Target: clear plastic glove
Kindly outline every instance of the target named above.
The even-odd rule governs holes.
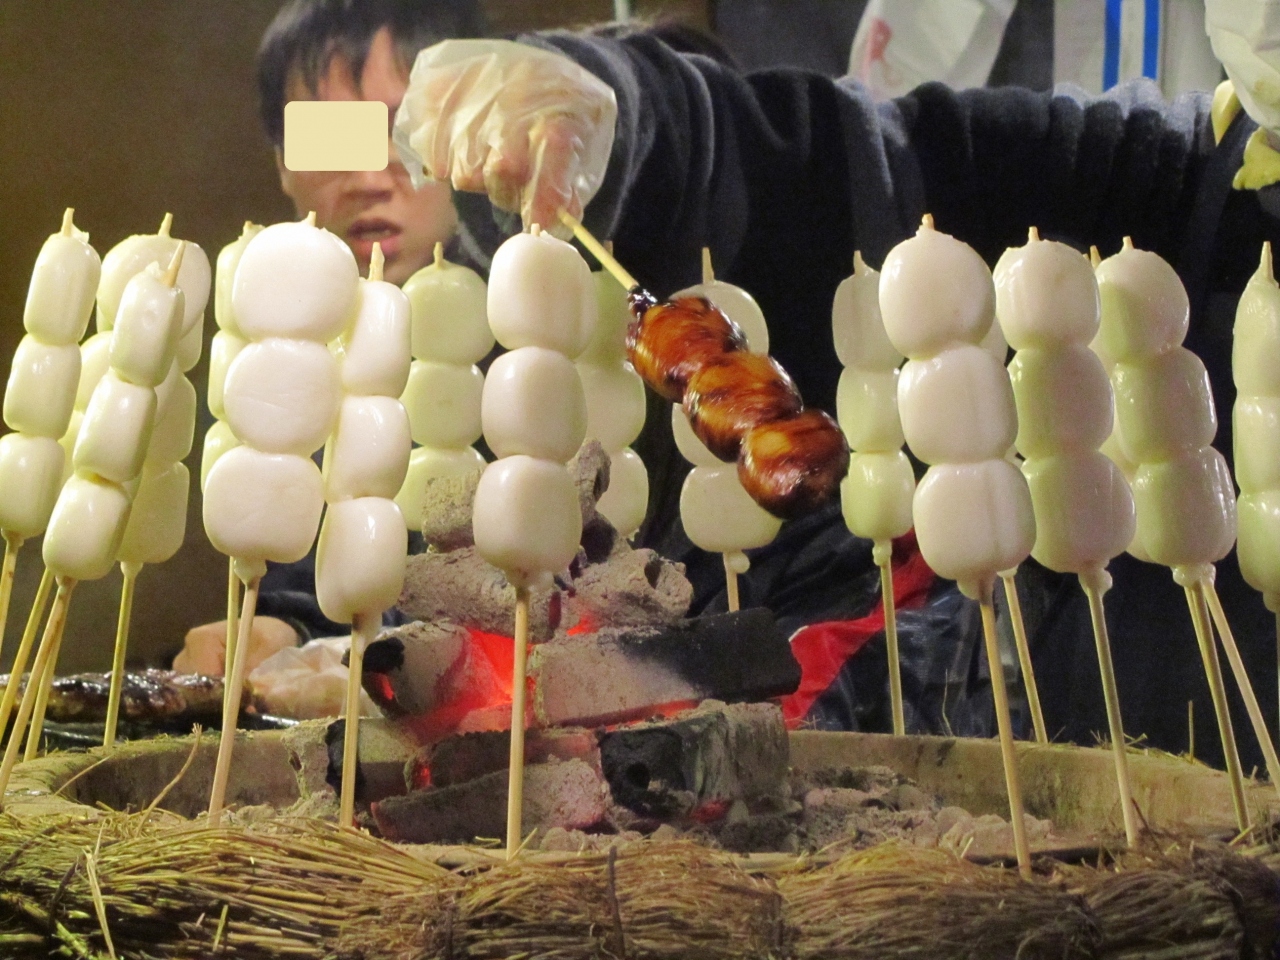
[[[562,208],[577,218],[602,184],[614,137],[617,111],[616,94],[607,84],[565,56],[506,40],[449,40],[421,51],[413,66],[407,90],[396,117],[393,139],[402,161],[418,185],[428,178],[450,181],[457,190],[487,193],[495,207],[520,213],[526,227],[536,223],[555,234],[567,235],[557,215]]]

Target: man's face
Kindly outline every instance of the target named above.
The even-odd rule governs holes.
[[[436,241],[448,241],[458,226],[448,184],[430,182],[415,192],[404,167],[395,158],[394,149],[387,169],[376,172],[295,172],[284,168],[278,149],[277,160],[283,190],[293,201],[300,216],[315,210],[318,224],[345,239],[355,254],[363,273],[367,270],[374,242],[380,243],[385,257],[384,279],[399,284],[432,260]],[[407,86],[407,74],[397,60],[389,31],[384,29],[375,34],[363,70],[357,79],[348,60],[335,55],[315,91],[308,91],[299,76],[292,77],[287,92],[287,100],[379,100],[386,103],[393,119]]]

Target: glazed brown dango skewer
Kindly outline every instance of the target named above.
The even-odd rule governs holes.
[[[743,487],[760,506],[784,520],[805,515],[833,497],[848,469],[849,448],[836,421],[821,410],[805,409],[793,382],[779,364],[766,356],[750,353],[742,330],[704,297],[681,297],[662,302],[643,289],[579,222],[564,212],[561,219],[626,289],[633,318],[627,338],[628,355],[636,371],[658,395],[683,405],[695,435],[717,456],[730,462],[736,459]]]

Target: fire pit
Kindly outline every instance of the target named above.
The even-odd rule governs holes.
[[[1280,882],[1269,827],[1231,841],[1232,801],[1224,775],[1175,757],[1133,752],[1130,776],[1149,834],[1145,846],[1123,852],[1118,799],[1107,750],[1020,744],[1017,754],[1039,860],[1031,878],[1016,875],[999,747],[991,741],[786,731],[774,698],[796,688],[799,670],[770,613],[758,610],[687,619],[690,589],[679,566],[628,546],[594,512],[606,462],[588,447],[576,465],[584,519],[583,552],[565,577],[534,600],[523,814],[530,836],[520,858],[508,863],[489,841],[503,833],[511,698],[510,587],[476,558],[470,539],[467,477],[441,483],[429,553],[412,559],[401,607],[419,622],[384,632],[365,652],[365,687],[389,719],[360,724],[356,792],[365,833],[334,827],[343,763],[343,723],[303,722],[285,731],[239,732],[222,827],[203,820],[217,745],[213,737],[164,738],[122,745],[113,753],[57,754],[17,767],[0,826],[0,957],[44,957],[55,949],[77,956],[301,958],[533,957],[884,958],[1153,959],[1179,955],[1213,958],[1273,956],[1280,923]],[[1270,786],[1252,785],[1248,798],[1257,824],[1268,824],[1276,801]]]
[[[635,841],[599,854],[528,852],[513,865],[485,847],[404,846],[341,830],[307,813],[331,816],[336,809],[326,723],[311,721],[288,731],[241,733],[228,796],[238,807],[230,824],[213,831],[200,824],[216,745],[211,738],[187,737],[126,744],[105,760],[98,751],[49,757],[18,767],[0,829],[0,944],[6,957],[47,956],[51,948],[107,953],[94,899],[101,901],[118,955],[164,957],[327,957],[507,956],[522,952],[556,956],[843,957],[1158,957],[1172,943],[1206,957],[1270,956],[1280,907],[1272,849],[1263,833],[1230,850],[1211,838],[1233,820],[1224,775],[1175,757],[1133,753],[1132,769],[1140,807],[1159,839],[1143,851],[1113,856],[1107,846],[1121,837],[1113,782],[1105,750],[1024,744],[1018,750],[1032,814],[1054,822],[1061,842],[1028,882],[998,864],[982,866],[946,850],[883,845],[865,851],[736,856],[688,842]],[[1004,811],[995,742],[800,732],[786,738],[792,773],[811,777],[889,765],[927,791],[980,816]],[[384,723],[362,726],[362,775],[383,784],[392,753],[412,754]],[[1272,810],[1274,791],[1255,784],[1249,798],[1260,823]],[[455,775],[476,758],[455,750],[434,768]]]

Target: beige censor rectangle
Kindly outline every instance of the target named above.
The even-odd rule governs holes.
[[[285,104],[283,163],[290,171],[378,171],[386,168],[389,157],[389,126],[387,105],[379,101],[292,101]]]

